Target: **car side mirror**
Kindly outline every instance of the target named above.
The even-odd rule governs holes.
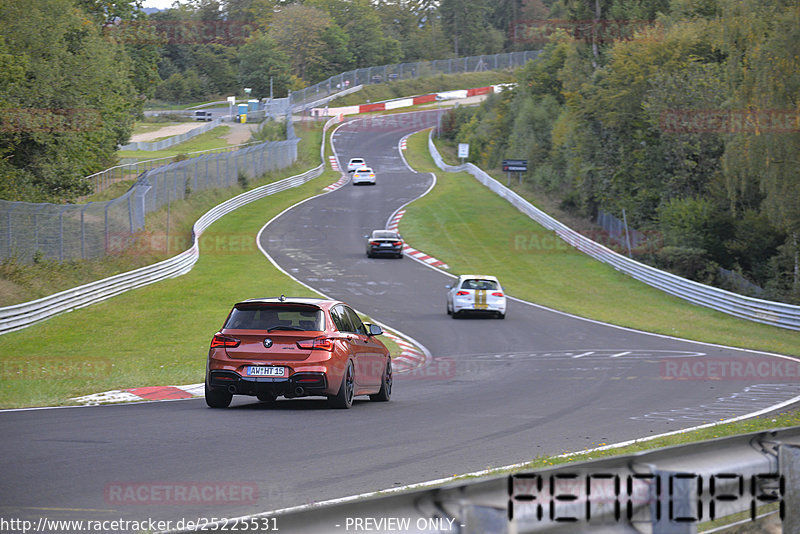
[[[382,335],[383,333],[382,329],[379,325],[367,323],[368,334],[369,336],[373,336]]]
[[[449,284],[444,287],[447,289],[451,289],[452,287],[453,286]]]

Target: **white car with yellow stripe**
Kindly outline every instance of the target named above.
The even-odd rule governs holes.
[[[490,314],[501,319],[505,318],[506,308],[506,298],[502,287],[496,277],[488,275],[461,275],[455,284],[446,286],[448,290],[447,297],[447,313],[455,318],[463,314]]]

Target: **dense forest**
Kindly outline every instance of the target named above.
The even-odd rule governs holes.
[[[548,42],[539,61],[529,63],[519,74],[519,87],[485,103],[482,107],[456,109],[445,121],[446,137],[470,144],[471,160],[482,167],[497,168],[504,158],[529,159],[526,184],[555,197],[563,209],[592,220],[601,211],[612,213],[650,238],[632,253],[639,259],[689,278],[736,290],[744,279],[749,293],[764,298],[800,303],[799,241],[800,234],[800,13],[796,0],[617,0],[600,2],[583,0],[560,4],[559,23],[546,31]],[[533,27],[523,34],[541,38],[542,27]]]
[[[0,3],[0,199],[63,202],[89,192],[90,186],[85,176],[115,164],[115,148],[129,139],[134,121],[141,116],[144,103],[179,104],[216,100],[233,94],[244,98],[243,87],[252,88],[252,97],[278,97],[351,69],[393,63],[513,50],[525,45],[509,37],[509,21],[522,16],[545,16],[548,10],[540,0],[194,0],[174,3],[171,9],[146,14],[138,0],[5,0]]]

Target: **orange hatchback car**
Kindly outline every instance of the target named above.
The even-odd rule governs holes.
[[[234,394],[255,396],[262,401],[275,401],[278,396],[293,398],[309,396],[326,396],[330,406],[337,408],[351,408],[354,396],[367,394],[372,401],[390,401],[392,386],[392,364],[388,349],[376,336],[383,334],[380,326],[362,322],[357,313],[345,303],[329,299],[291,298],[283,297],[277,298],[251,299],[235,304],[221,330],[214,335],[209,349],[205,385],[205,400],[211,408],[228,408]]]

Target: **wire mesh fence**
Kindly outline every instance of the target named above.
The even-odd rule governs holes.
[[[622,220],[607,212],[600,210],[597,216],[597,225],[604,229],[607,233],[609,238],[628,252],[645,248],[648,239],[648,235],[630,227]]]
[[[162,139],[157,141],[148,142],[144,141],[132,142],[118,148],[121,150],[131,150],[156,151],[165,149],[184,142],[221,125],[222,119],[215,119],[212,121],[198,126],[189,131]]]
[[[60,205],[55,204],[0,201],[0,258],[14,258],[27,264],[37,259],[47,259],[61,262],[71,260],[97,258],[129,246],[134,235],[145,228],[145,216],[175,201],[185,199],[191,192],[229,187],[272,171],[293,165],[297,158],[297,137],[285,141],[269,142],[254,145],[232,152],[203,155],[143,171],[133,186],[122,196],[110,201]]]

